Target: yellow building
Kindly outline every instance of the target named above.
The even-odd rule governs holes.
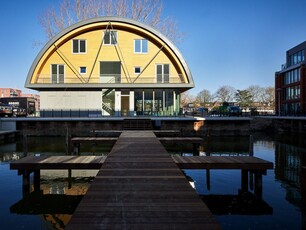
[[[31,67],[26,80],[25,87],[40,91],[40,103],[41,116],[76,116],[105,116],[174,116],[179,114],[180,93],[194,87],[191,73],[185,61],[177,48],[163,35],[151,27],[130,19],[114,17],[102,17],[82,21],[69,27],[51,39],[38,54]]]

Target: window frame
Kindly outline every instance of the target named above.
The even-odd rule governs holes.
[[[82,74],[86,74],[87,72],[87,67],[85,66],[80,66],[79,69],[79,73]],[[83,67],[84,69],[85,67],[85,72],[83,72],[81,71]]]
[[[134,74],[140,74],[141,72],[141,67],[139,66],[134,66]],[[139,68],[139,72],[136,72],[136,69]]]
[[[65,64],[50,64],[50,78],[51,84],[64,84],[65,82]],[[59,70],[60,66],[63,67],[63,74],[62,74],[63,76],[62,83],[60,77],[60,72]],[[53,68],[51,67],[56,66],[56,74],[53,73]],[[56,75],[56,81],[53,81],[53,76]]]
[[[148,39],[134,39],[134,53],[137,54],[147,54],[149,49]],[[139,53],[137,50],[136,52],[136,42],[139,41],[140,41],[140,49]],[[147,45],[146,43],[146,51],[143,51],[143,41],[146,41]]]
[[[85,39],[72,39],[72,53],[75,54],[86,54],[87,52],[87,40]],[[84,47],[85,51],[83,52],[81,52],[81,42],[83,42],[84,40],[85,45],[84,43]],[[74,41],[77,41],[77,52],[74,51]]]
[[[113,46],[118,44],[118,31],[114,30],[105,30],[103,34],[103,44],[109,46]],[[108,38],[109,36],[108,40],[109,38],[109,43],[106,43],[105,40],[106,35],[107,37],[106,33],[109,33]],[[116,43],[112,43],[112,38],[111,34],[114,33],[115,35],[115,40],[114,42]]]
[[[165,83],[166,84],[170,83],[170,69],[171,67],[169,63],[156,63],[155,72],[156,70],[156,83],[160,83],[161,84]],[[165,65],[168,65],[168,73],[165,74]],[[158,74],[158,66],[161,66],[161,74]],[[167,78],[165,82],[165,76],[168,75],[168,80]],[[159,82],[159,75],[160,75],[161,79]]]

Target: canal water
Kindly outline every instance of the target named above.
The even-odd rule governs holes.
[[[253,195],[254,190],[253,175],[249,174],[250,181],[248,193],[240,191],[240,170],[184,170],[197,192],[208,206],[224,229],[306,229],[306,210],[302,203],[302,195],[300,189],[300,181],[305,179],[300,176],[301,165],[306,165],[306,144],[303,136],[269,136],[262,134],[255,134],[249,137],[214,137],[206,138],[204,143],[196,151],[192,145],[164,144],[169,153],[177,155],[246,156],[252,155],[274,163],[274,170],[268,170],[267,175],[263,175],[263,192],[262,200]],[[23,198],[21,176],[17,176],[17,171],[9,169],[9,163],[28,155],[66,155],[65,138],[57,137],[29,137],[24,149],[24,141],[20,140],[12,143],[0,143],[0,217],[1,229],[64,229],[76,207],[86,192],[89,185],[94,178],[96,170],[79,170],[72,173],[73,178],[71,188],[69,185],[66,171],[42,171],[41,191]],[[111,143],[103,146],[99,145],[88,144],[81,147],[82,155],[107,155],[112,147]]]

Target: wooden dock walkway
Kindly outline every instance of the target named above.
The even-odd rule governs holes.
[[[152,131],[127,131],[122,133],[113,148],[90,187],[87,193],[80,203],[66,229],[222,229],[216,221],[210,211],[192,188],[182,172],[176,165],[165,149],[158,140]]]
[[[261,197],[262,191],[262,175],[269,169],[273,169],[273,163],[255,157],[239,156],[170,156],[152,131],[123,131],[118,139],[111,152],[107,157],[103,156],[29,156],[10,163],[10,168],[17,170],[19,175],[23,175],[23,184],[29,193],[30,173],[34,172],[34,190],[39,188],[40,170],[49,169],[100,169],[88,191],[75,212],[67,229],[220,229],[219,225],[215,220],[207,207],[192,188],[180,169],[207,169],[207,177],[209,169],[241,169],[241,184],[242,190],[247,190],[248,184],[248,172],[255,172],[255,195]]]

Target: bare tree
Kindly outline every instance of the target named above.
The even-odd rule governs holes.
[[[250,86],[246,89],[249,93],[251,95],[253,103],[254,102],[261,102],[262,96],[264,92],[264,88],[258,85],[252,85]]]
[[[195,102],[199,107],[204,107],[208,104],[210,104],[213,100],[213,96],[210,92],[209,90],[203,89],[201,92],[200,91],[196,97]]]
[[[275,104],[275,88],[273,87],[266,87],[264,91],[265,95],[264,93],[265,97],[264,95],[264,103],[266,103],[269,107],[274,108]]]
[[[192,95],[187,91],[186,91],[182,93],[181,92],[180,105],[181,108],[186,106],[190,103],[193,103],[195,99],[193,95]]]
[[[158,30],[162,31],[162,33],[174,42],[179,42],[183,38],[183,34],[178,29],[176,22],[170,17],[162,17],[163,5],[161,0],[63,0],[57,7],[58,8],[50,7],[41,14],[39,21],[46,34],[49,39],[67,27],[77,22],[87,19],[103,16],[116,16],[130,18],[149,25]]]
[[[216,91],[215,95],[218,101],[219,100],[221,102],[228,102],[233,101],[235,93],[235,88],[231,86],[225,85],[226,86],[222,86]]]

